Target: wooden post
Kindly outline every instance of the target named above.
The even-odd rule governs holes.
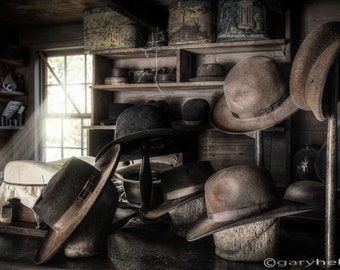
[[[264,166],[263,148],[263,132],[261,131],[257,131],[255,137],[255,161],[257,166]]]
[[[332,94],[330,100],[331,110],[330,114],[327,119],[328,121],[327,137],[326,160],[326,176],[325,199],[326,197],[325,206],[325,260],[327,264],[327,268],[331,268],[333,266],[327,263],[336,259],[335,256],[336,220],[336,192],[337,188],[336,184],[337,178],[337,105],[338,81],[339,79],[338,74],[338,70],[339,66],[338,61],[336,61],[333,68],[334,72],[334,76],[332,78],[334,83],[329,90],[332,90]]]
[[[142,147],[142,161],[140,169],[139,180],[140,184],[140,188],[142,203],[140,210],[140,217],[142,221],[144,219],[143,214],[149,208],[152,188],[152,175],[150,162],[149,155],[149,144],[148,140],[143,140]]]

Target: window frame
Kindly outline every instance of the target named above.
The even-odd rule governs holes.
[[[52,113],[47,115],[47,107],[45,106],[47,99],[48,92],[47,89],[47,81],[48,67],[45,62],[43,58],[53,57],[64,56],[81,55],[85,55],[83,48],[78,48],[74,49],[60,49],[44,51],[40,57],[39,61],[40,63],[40,98],[39,103],[41,112],[39,121],[40,123],[40,130],[39,134],[40,140],[39,139],[40,156],[39,160],[46,161],[46,147],[51,148],[62,149],[61,155],[61,159],[65,158],[63,155],[64,152],[63,149],[78,149],[74,147],[69,147],[64,145],[64,139],[61,140],[61,145],[56,147],[50,146],[46,146],[46,136],[45,132],[46,128],[45,121],[47,117],[53,119],[51,118],[60,119],[62,121],[66,119],[80,119],[82,128],[81,129],[81,143],[80,147],[81,155],[87,155],[88,147],[88,139],[87,134],[85,135],[86,129],[83,128],[84,124],[84,119],[88,119],[89,122],[91,122],[91,117],[92,103],[87,107],[88,113],[81,113],[81,116],[77,113],[62,114],[56,113],[57,114]],[[86,141],[87,143],[85,146],[84,135],[87,137]],[[87,98],[93,94],[91,92],[87,97]],[[93,73],[92,76],[93,79]]]

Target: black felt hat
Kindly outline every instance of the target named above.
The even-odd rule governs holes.
[[[204,129],[210,127],[209,120],[210,110],[210,106],[208,102],[204,99],[200,98],[196,98],[188,100],[184,103],[182,110],[182,120],[172,122],[173,129],[177,129],[190,132],[193,131],[199,131]]]
[[[141,146],[143,141],[148,141],[149,145],[149,153],[152,155],[163,155],[178,152],[182,145],[185,145],[185,132],[173,129],[167,116],[163,113],[161,109],[151,105],[145,104],[143,105],[133,106],[124,111],[117,119],[115,134],[115,139],[102,148],[100,152],[97,155],[97,159],[108,149],[115,144],[122,144],[122,159],[129,160],[140,158],[142,157]]]
[[[203,196],[205,181],[214,173],[214,169],[209,161],[201,161],[199,162],[194,162],[183,164],[183,165],[165,172],[160,175],[161,181],[161,186],[163,198],[163,202],[153,209],[151,209],[145,213],[145,218],[156,218],[161,216],[173,209],[187,202],[199,197]]]

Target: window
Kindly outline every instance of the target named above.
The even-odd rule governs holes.
[[[66,158],[73,156],[78,156],[87,155],[87,132],[82,127],[90,124],[91,116],[91,97],[90,86],[92,83],[92,56],[81,54],[75,55],[66,55],[50,56],[45,59],[45,73],[44,102],[42,107],[44,111],[43,116],[44,125],[43,140],[43,153],[46,161],[49,161]]]

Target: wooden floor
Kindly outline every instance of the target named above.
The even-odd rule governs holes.
[[[97,269],[104,270],[108,269],[127,270],[152,270],[156,269],[163,270],[167,269],[176,270],[217,270],[221,269],[236,270],[248,270],[269,269],[261,263],[245,263],[228,261],[215,256],[212,237],[207,237],[194,242],[188,242],[184,239],[174,236],[168,223],[154,223],[141,226],[135,226],[136,223],[130,222],[121,228],[113,230],[108,237],[107,246],[107,253],[91,258],[71,259],[65,258],[61,251],[51,260],[47,263],[39,266],[34,264],[34,256],[43,238],[5,234],[0,234],[0,270],[41,269],[78,269],[91,270]],[[281,219],[280,230],[280,248],[278,260],[282,261],[320,259],[324,258],[324,238],[323,225],[317,225],[298,223]],[[287,267],[278,267],[273,269],[299,269]]]

